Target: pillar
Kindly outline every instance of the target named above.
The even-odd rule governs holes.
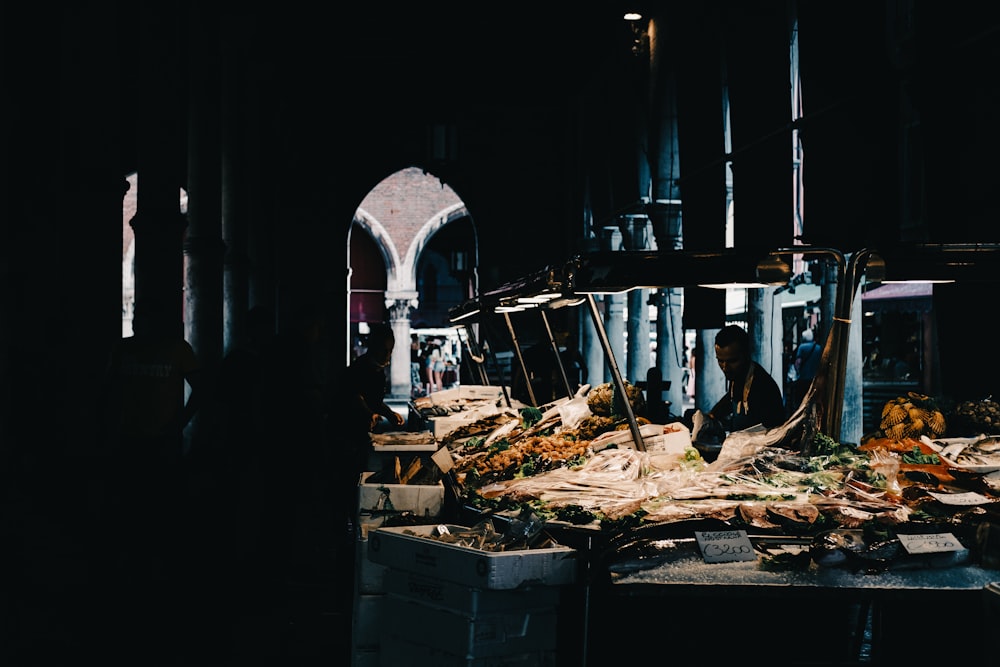
[[[616,364],[620,364],[623,355],[625,351],[625,325],[624,320],[625,298],[624,294],[605,294],[603,298],[604,308],[604,325],[610,348],[613,352]],[[602,241],[603,249],[615,251],[621,249],[621,231],[617,228],[607,227],[603,229]],[[610,365],[606,363],[603,372],[603,382],[609,382],[613,380]]]
[[[241,46],[238,27],[230,17],[220,28],[222,40],[220,86],[221,90],[220,111],[222,120],[220,138],[220,184],[221,230],[224,247],[222,279],[223,301],[223,339],[226,352],[238,340],[246,325],[245,315],[253,305],[249,298],[248,257],[249,220],[247,199],[250,195],[245,180],[247,166],[246,151],[250,149],[242,131],[244,114],[241,60]]]
[[[730,130],[735,210],[734,244],[736,248],[765,250],[792,245],[795,228],[793,201],[793,148],[791,131],[790,28],[785,1],[761,0],[730,4],[725,18],[726,68],[730,115]]]
[[[192,8],[196,15],[191,22],[190,59],[191,92],[189,105],[187,181],[188,205],[188,228],[183,247],[185,262],[185,337],[192,346],[207,377],[211,379],[221,365],[223,354],[222,303],[222,261],[224,250],[221,234],[219,77],[218,36],[218,18],[207,5]],[[204,429],[203,412],[194,418],[189,430],[192,446],[197,448]]]
[[[625,378],[632,384],[645,380],[647,372],[651,365],[649,309],[648,299],[649,291],[641,287],[627,292],[627,355],[625,367]],[[627,233],[631,238],[627,248],[632,251],[649,250],[648,219],[644,216],[630,217],[623,237]]]
[[[409,346],[412,310],[416,308],[416,300],[407,298],[386,299],[386,305],[389,312],[389,320],[395,339],[395,344],[391,357],[389,373],[390,377],[390,391],[387,398],[399,401],[409,401],[412,395],[410,350]]]
[[[139,71],[136,77],[140,83],[137,103],[138,184],[137,213],[130,222],[135,234],[135,287],[137,307],[141,308],[142,298],[147,297],[168,305],[175,315],[170,334],[183,335],[183,261],[182,240],[187,221],[180,213],[181,159],[178,89],[179,81],[178,15],[171,6],[140,5]]]

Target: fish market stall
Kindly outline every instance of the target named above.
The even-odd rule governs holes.
[[[985,640],[996,617],[996,582],[1000,581],[1000,442],[990,405],[967,401],[953,409],[915,392],[886,401],[879,429],[857,444],[838,441],[850,310],[861,267],[852,260],[842,274],[850,295],[838,296],[837,319],[825,344],[820,371],[794,414],[781,426],[728,433],[715,460],[706,460],[695,445],[699,423],[690,431],[681,424],[654,424],[643,418],[642,394],[620,379],[547,405],[511,410],[504,422],[444,435],[437,460],[465,512],[511,520],[528,512],[546,518],[546,527],[559,542],[579,550],[583,569],[573,624],[581,636],[579,664],[662,659],[673,651],[703,651],[705,661],[756,655],[763,649],[780,664],[849,664],[911,660],[920,664],[960,655],[989,664],[997,662]],[[622,642],[623,623],[642,638]]]
[[[546,527],[561,543],[578,548],[587,563],[578,608],[591,653],[651,657],[662,652],[662,644],[631,643],[625,648],[601,629],[626,617],[653,618],[679,640],[732,641],[731,649],[742,650],[746,636],[720,632],[720,624],[735,623],[746,629],[766,621],[758,632],[776,631],[801,612],[808,615],[803,637],[821,636],[839,660],[858,659],[862,652],[901,655],[908,649],[915,607],[934,620],[983,629],[989,584],[1000,579],[1000,541],[998,537],[1000,488],[992,437],[934,440],[926,434],[901,440],[877,436],[860,446],[843,445],[811,428],[811,403],[781,432],[758,431],[728,439],[715,462],[706,462],[691,445],[689,433],[672,425],[641,424],[647,451],[634,449],[628,431],[615,428],[591,435],[609,415],[581,414],[565,401],[538,416],[527,412],[485,435],[452,442],[450,478],[462,488],[464,505],[483,515],[515,517],[527,511],[547,518]],[[558,415],[575,413],[575,429],[560,428]],[[720,607],[738,618],[720,619]]]

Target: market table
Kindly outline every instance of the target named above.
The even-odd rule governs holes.
[[[833,567],[794,571],[763,570],[759,561],[709,563],[693,555],[650,568],[625,574],[591,588],[587,654],[589,664],[606,664],[611,658],[625,662],[650,659],[666,664],[713,663],[726,659],[764,658],[771,664],[907,664],[923,665],[959,659],[967,664],[1000,665],[1000,652],[993,644],[991,632],[1000,616],[999,571],[974,565],[893,570],[868,573]],[[620,641],[624,627],[631,627],[629,641]]]

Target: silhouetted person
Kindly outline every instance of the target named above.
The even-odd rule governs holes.
[[[275,314],[269,307],[256,306],[246,313],[244,330],[236,338],[219,366],[211,401],[207,401],[199,416],[203,436],[189,456],[189,473],[191,477],[191,509],[188,533],[198,546],[196,561],[191,563],[189,580],[200,603],[192,612],[192,625],[197,627],[201,655],[212,649],[222,651],[231,647],[220,623],[247,608],[246,599],[257,594],[256,588],[247,587],[247,581],[261,577],[260,559],[262,518],[268,510],[264,502],[271,479],[266,478],[267,453],[273,446],[263,435],[260,416],[262,403],[262,353],[275,334]]]
[[[136,305],[133,336],[120,340],[111,353],[102,387],[103,429],[109,440],[107,475],[106,533],[110,573],[118,587],[111,598],[120,606],[122,627],[113,633],[124,641],[135,639],[139,649],[144,644],[166,648],[165,635],[149,635],[164,630],[176,621],[180,602],[177,597],[183,546],[181,528],[186,498],[186,481],[183,464],[183,431],[198,409],[200,367],[192,348],[180,334],[180,319],[169,316],[169,310],[155,299],[141,298]],[[191,391],[185,401],[185,383]]]
[[[305,306],[296,311],[288,325],[272,338],[261,353],[260,400],[257,408],[262,450],[259,465],[260,474],[251,493],[256,493],[260,500],[261,518],[260,553],[262,578],[270,582],[272,594],[282,595],[287,586],[314,578],[331,520],[330,509],[331,459],[325,434],[327,411],[326,389],[322,362],[323,318],[317,307]]]
[[[379,323],[372,325],[368,335],[366,352],[347,367],[344,385],[345,404],[343,411],[344,417],[343,448],[337,452],[338,466],[337,484],[341,492],[340,510],[353,519],[357,511],[356,500],[357,486],[361,472],[366,471],[367,463],[371,450],[371,433],[379,429],[388,430],[399,429],[406,419],[385,403],[388,386],[387,371],[395,344],[395,338],[390,325]]]
[[[272,309],[257,305],[246,313],[246,330],[222,360],[217,386],[216,406],[224,468],[239,476],[256,469],[266,444],[262,440],[258,417],[262,404],[261,396],[262,356],[275,334],[275,317]],[[232,480],[238,490],[241,479]]]

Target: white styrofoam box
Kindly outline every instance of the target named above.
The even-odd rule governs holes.
[[[504,388],[500,386],[484,385],[463,385],[455,388],[441,391],[414,400],[414,405],[419,409],[438,406],[452,410],[448,415],[434,415],[425,417],[431,432],[436,439],[440,439],[455,429],[496,414],[506,407]],[[509,397],[509,386],[506,393]]]
[[[572,583],[577,579],[577,550],[561,545],[546,548],[491,552],[444,542],[431,537],[437,529],[433,524],[401,527],[380,527],[368,532],[369,560],[393,568],[418,573],[477,588],[490,589],[511,589],[529,585],[560,585]],[[469,531],[468,527],[446,524],[451,532]]]
[[[467,412],[462,412],[447,416],[435,417],[430,417],[426,420],[429,424],[432,432],[435,438],[441,439],[452,431],[462,426],[478,421],[481,417],[477,413]]]
[[[392,451],[436,451],[437,445],[432,435],[426,431],[393,431],[395,432],[375,433],[371,434],[372,445],[375,450]]]
[[[382,610],[384,627],[389,629],[387,633],[408,641],[437,649],[450,654],[468,658],[550,651],[555,650],[557,645],[557,611],[553,608],[508,610],[470,616],[423,604],[386,593]]]
[[[435,405],[443,405],[474,401],[486,401],[497,400],[504,397],[504,386],[464,384],[460,386],[431,393],[426,396],[414,399],[414,404],[418,409]],[[507,386],[507,395],[511,387]]]
[[[356,540],[355,572],[356,576],[356,593],[365,595],[380,594],[385,593],[385,586],[384,582],[385,576],[388,571],[388,567],[372,562],[368,557],[367,537]]]
[[[470,657],[451,654],[435,648],[411,642],[401,638],[387,635],[380,649],[380,667],[398,667],[402,665],[432,665],[436,667],[557,667],[557,655],[555,651],[543,651],[527,653],[477,657]]]
[[[411,512],[418,517],[433,519],[440,515],[444,500],[444,486],[440,481],[433,485],[399,484],[367,483],[373,472],[362,472],[359,482],[358,505],[359,522],[370,525],[381,525],[386,516],[391,516],[395,513]]]
[[[379,648],[381,637],[385,629],[383,622],[386,595],[355,595],[352,618],[352,648],[359,649]]]
[[[396,569],[386,568],[382,584],[384,593],[428,605],[447,609],[454,612],[473,616],[509,610],[555,608],[559,604],[560,588],[553,586],[531,586],[514,589],[492,590],[475,588],[442,579]]]
[[[690,430],[684,425],[679,423],[662,426],[662,433],[651,437],[644,437],[643,439],[646,451],[667,454],[682,454],[688,449],[693,447]]]

